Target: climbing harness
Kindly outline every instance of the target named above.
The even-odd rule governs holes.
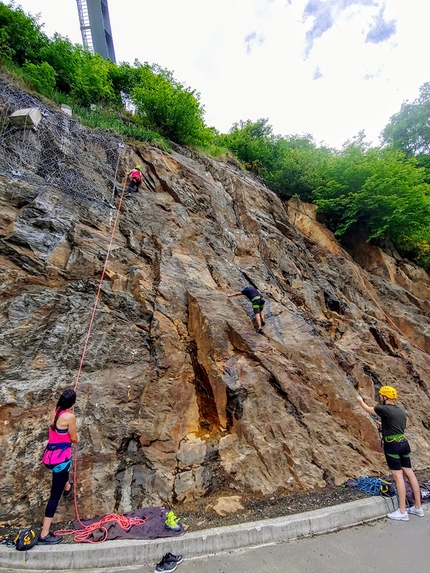
[[[406,440],[405,436],[402,434],[395,434],[397,435],[393,435],[383,436],[383,441],[387,443],[391,443],[395,442],[400,443]]]

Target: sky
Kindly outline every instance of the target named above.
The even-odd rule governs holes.
[[[173,72],[175,79],[197,91],[204,107],[206,124],[226,134],[235,122],[267,118],[276,135],[312,135],[317,143],[340,149],[345,142],[364,130],[368,142],[378,146],[380,133],[404,101],[417,99],[421,85],[430,79],[428,63],[428,21],[430,6],[426,0],[107,0],[117,61],[155,63]],[[17,0],[25,12],[40,16],[44,32],[50,37],[56,32],[76,43],[82,43],[76,0]]]

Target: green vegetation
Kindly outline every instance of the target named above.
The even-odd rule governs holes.
[[[233,126],[227,135],[205,125],[203,107],[197,92],[176,80],[171,72],[158,66],[140,62],[116,64],[88,52],[57,34],[51,39],[44,34],[37,18],[26,14],[13,3],[6,5],[0,3],[0,63],[41,94],[57,102],[69,103],[85,125],[113,131],[132,141],[150,142],[166,150],[170,149],[171,142],[195,147],[215,157],[231,158],[256,175],[283,199],[295,196],[318,205],[319,211],[325,214],[328,225],[341,240],[358,229],[367,231],[368,239],[389,238],[401,253],[430,269],[430,83],[423,84],[418,99],[411,103],[405,102],[383,131],[381,148],[368,148],[362,132],[339,151],[316,145],[312,136],[276,136],[267,119],[240,121]]]

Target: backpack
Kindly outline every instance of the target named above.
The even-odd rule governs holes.
[[[34,531],[30,528],[25,528],[20,530],[14,541],[15,543],[15,547],[18,551],[22,551],[29,550],[37,544],[37,537]]]
[[[137,169],[134,169],[131,174],[131,179],[133,179],[140,184],[141,182],[141,171]]]

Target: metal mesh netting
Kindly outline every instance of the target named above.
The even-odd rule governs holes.
[[[116,184],[116,176],[123,144],[120,139],[112,134],[93,130],[83,127],[75,120],[52,109],[27,93],[9,85],[0,77],[0,169],[5,175],[34,183],[41,178],[45,183],[58,188],[64,193],[82,202],[93,201],[111,208]],[[16,127],[11,124],[8,118],[16,110],[37,107],[43,116],[36,129],[29,126]]]

